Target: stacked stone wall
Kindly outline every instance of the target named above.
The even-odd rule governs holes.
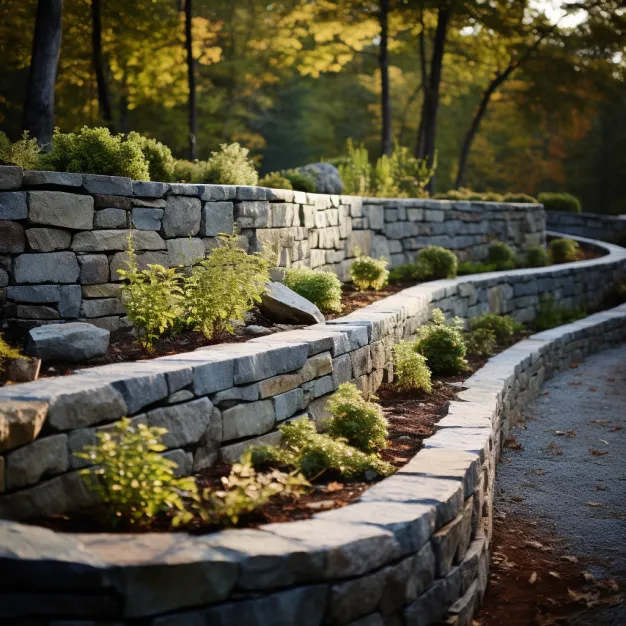
[[[614,216],[591,213],[577,213],[550,211],[546,213],[547,229],[580,237],[586,237],[598,240],[617,243],[623,246],[626,242],[626,215]]]
[[[358,249],[363,254],[388,257],[393,265],[413,260],[419,249],[433,243],[455,250],[462,260],[484,258],[490,240],[503,240],[518,249],[545,241],[545,214],[541,205],[381,199],[316,194],[252,187],[176,184],[134,181],[126,178],[51,172],[23,171],[15,167],[0,167],[0,297],[3,325],[27,329],[39,324],[82,319],[113,331],[125,323],[118,269],[125,269],[130,234],[142,268],[151,262],[167,266],[188,265],[215,247],[218,234],[239,228],[241,246],[253,252],[267,245],[277,253],[279,267],[304,266],[336,272],[342,280],[349,280],[349,267]]]

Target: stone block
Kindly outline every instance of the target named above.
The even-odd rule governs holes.
[[[10,450],[34,441],[39,434],[46,418],[48,407],[47,402],[15,400],[0,398],[0,451]]]
[[[105,283],[103,284],[86,285],[82,286],[82,296],[86,298],[119,298],[121,293],[121,285],[118,283]]]
[[[94,200],[89,196],[56,191],[29,191],[28,195],[29,213],[29,222],[79,230],[88,230],[94,227]]]
[[[25,241],[24,230],[21,224],[9,221],[0,221],[0,254],[18,254],[24,252],[25,246]]]
[[[17,317],[21,319],[44,320],[53,320],[60,319],[60,316],[57,310],[51,307],[34,305],[17,305]]]
[[[104,298],[100,299],[89,299],[84,301],[82,305],[82,312],[85,317],[90,318],[103,317],[113,315],[121,315],[125,313],[126,309],[120,300],[116,298]]]
[[[32,253],[22,254],[14,259],[14,279],[16,283],[77,283],[80,271],[75,253],[69,252],[53,252],[49,253]]]
[[[382,235],[376,235],[373,237],[370,255],[374,258],[383,258],[381,257],[390,258],[391,255],[388,241],[386,237]]]
[[[330,352],[326,352],[311,356],[299,372],[302,382],[307,382],[319,377],[333,373],[333,363]]]
[[[155,208],[135,207],[132,211],[132,224],[137,230],[158,231],[161,229],[162,221],[164,213],[163,209]]]
[[[262,380],[254,385],[257,391],[257,398],[251,398],[255,400],[278,395],[299,387],[303,381],[301,373],[293,374],[288,373]],[[253,386],[235,387],[234,390],[241,389],[247,389]],[[248,399],[242,397],[243,400]]]
[[[332,374],[334,387],[337,388],[341,384],[352,380],[352,362],[349,354],[344,354],[332,360]]]
[[[17,166],[0,166],[0,190],[8,190],[19,189],[22,185],[23,172],[21,167]]]
[[[182,238],[180,239],[168,239],[166,243],[167,247],[169,265],[173,267],[178,265],[189,266],[194,262],[205,257],[205,249],[203,241],[197,238]]]
[[[285,393],[272,397],[276,419],[277,421],[281,421],[293,415],[304,408],[304,394],[302,388],[297,388]]]
[[[463,513],[460,513],[453,521],[446,525],[434,534],[431,541],[436,560],[436,571],[437,577],[442,577],[446,576],[452,567],[462,538],[463,522]]]
[[[123,196],[133,196],[132,183],[130,178],[114,176],[87,174],[83,174],[83,186],[88,193],[99,194],[109,194]]]
[[[9,300],[17,302],[34,303],[51,303],[58,302],[60,298],[60,286],[56,285],[38,285],[34,286],[10,286],[7,290],[7,296]]]
[[[363,204],[363,213],[367,218],[370,229],[375,230],[382,230],[384,227],[384,208],[382,205],[368,204]]]
[[[383,569],[377,572],[348,581],[342,582],[332,586],[330,596],[327,618],[331,624],[343,625],[374,611],[381,600],[387,580],[387,569]]]
[[[201,235],[207,237],[216,237],[221,233],[230,234],[233,232],[234,220],[234,206],[232,202],[205,202],[202,207],[202,213],[200,231]]]
[[[173,469],[174,473],[174,476],[179,477],[189,476],[193,470],[194,457],[192,453],[180,449],[176,449],[163,453],[163,457],[164,457],[174,462],[177,466]]]
[[[136,255],[136,260],[139,270],[147,269],[149,264],[158,264],[166,267],[169,266],[169,258],[167,252],[157,252],[147,251]],[[128,264],[129,256],[127,252],[117,252],[110,261],[110,281],[117,281],[121,280],[117,270],[128,270]]]
[[[169,431],[163,438],[163,444],[171,449],[198,443],[209,426],[213,410],[212,404],[206,397],[190,402],[156,409],[147,413],[148,422],[150,426],[156,426],[165,428]]]
[[[128,228],[128,213],[126,210],[117,208],[105,208],[96,212],[94,220],[94,228],[105,229]]]
[[[244,437],[258,435],[265,433],[272,429],[275,423],[275,412],[273,404],[271,400],[267,399],[247,404],[240,404],[222,412],[223,426],[223,440],[228,441]]]
[[[166,248],[165,243],[159,234],[153,231],[129,230],[120,229],[118,230],[110,230],[88,231],[80,232],[73,236],[72,250],[79,252],[96,252],[123,251],[129,249],[129,234],[132,238],[132,245],[135,250],[162,250]]]
[[[162,198],[171,186],[168,183],[152,181],[132,181],[132,192],[134,197],[145,198]]]
[[[28,211],[26,199],[26,192],[8,192],[4,191],[0,193],[0,220],[17,220],[26,219],[28,216]]]
[[[169,196],[164,211],[162,226],[163,233],[166,238],[195,236],[200,231],[201,213],[201,203],[199,199],[185,196]]]
[[[23,185],[26,187],[81,187],[83,179],[82,174],[62,172],[25,170],[23,177]]]
[[[55,361],[82,362],[106,353],[108,347],[110,332],[87,323],[77,322],[65,324],[51,324],[29,330],[29,339],[28,352],[45,361]]]
[[[119,195],[109,194],[92,194],[94,201],[94,206],[96,209],[113,208],[119,208],[127,210],[131,210],[132,206],[132,198]]]
[[[236,220],[241,228],[267,228],[269,220],[269,202],[263,201],[244,201],[236,205],[235,209]]]
[[[35,251],[44,252],[51,252],[59,250],[65,250],[70,247],[71,239],[71,233],[65,230],[50,228],[30,228],[26,230],[26,235],[30,248]]]
[[[259,305],[261,312],[267,319],[281,323],[310,324],[323,323],[325,319],[317,306],[293,291],[280,282],[273,282],[268,284],[261,301]]]
[[[231,464],[238,462],[242,454],[251,447],[259,445],[279,445],[282,437],[280,431],[275,431],[269,433],[230,445],[222,446],[219,451],[220,458],[223,462]]]
[[[78,261],[80,268],[80,273],[79,282],[83,285],[91,285],[103,283],[108,283],[110,274],[109,271],[109,262],[107,256],[103,254],[98,254],[94,255],[84,255],[78,256]]]
[[[60,287],[60,298],[57,306],[59,313],[62,318],[67,318],[74,319],[79,317],[81,308],[82,296],[81,287],[78,285],[68,285]]]

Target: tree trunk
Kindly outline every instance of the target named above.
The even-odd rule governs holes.
[[[92,46],[93,60],[96,77],[99,107],[100,116],[111,130],[113,130],[113,122],[112,111],[105,69],[102,51],[101,22],[101,0],[92,0],[91,4],[92,20]]]
[[[382,129],[381,144],[382,154],[390,155],[392,151],[392,129],[391,108],[389,78],[388,33],[389,0],[380,0],[380,11],[379,15],[381,39],[380,40],[379,63],[381,78],[381,99],[382,121]]]
[[[188,106],[189,138],[189,157],[193,162],[197,157],[197,148],[196,144],[197,128],[196,82],[195,71],[195,64],[193,56],[192,43],[192,0],[185,0],[185,44],[187,56],[189,97]]]
[[[38,0],[31,62],[25,101],[23,126],[32,136],[37,138],[39,145],[46,150],[50,149],[54,124],[54,97],[56,76],[62,36],[62,0]]]

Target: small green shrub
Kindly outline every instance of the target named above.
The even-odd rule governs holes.
[[[580,213],[582,209],[580,201],[576,196],[566,193],[540,193],[538,199],[539,203],[543,204],[545,209],[549,211],[559,211],[576,213]]]
[[[468,353],[478,356],[490,356],[494,354],[497,346],[497,343],[495,334],[491,329],[485,328],[479,328],[466,333],[465,340],[466,348]]]
[[[342,308],[341,301],[342,285],[336,274],[307,268],[288,268],[285,273],[283,283],[288,287],[297,293],[315,304],[323,312],[340,312]]]
[[[498,270],[505,270],[515,268],[515,254],[511,248],[504,242],[494,242],[489,246],[487,258],[487,263],[490,264],[495,265]]]
[[[203,333],[208,338],[225,331],[232,332],[232,320],[243,321],[244,315],[259,301],[270,279],[271,258],[267,252],[249,254],[239,247],[237,234],[219,236],[219,245],[211,250],[208,256],[194,265],[190,276],[186,278],[184,288],[187,322]]]
[[[140,344],[148,351],[152,350],[154,342],[169,329],[173,329],[183,315],[183,290],[181,284],[182,280],[176,268],[166,268],[157,264],[150,264],[147,269],[140,270],[138,266],[136,256],[132,246],[132,241],[129,236],[129,244],[127,270],[118,270],[119,277],[126,282],[121,287],[121,297],[126,308],[129,321],[138,332]]]
[[[190,183],[194,177],[195,165],[193,162],[181,159],[175,159],[173,164],[172,179],[175,182],[181,182]]]
[[[495,338],[498,343],[503,343],[522,330],[523,326],[511,317],[506,315],[501,316],[493,313],[487,313],[470,320],[470,327],[471,331],[488,330],[492,332]]]
[[[346,143],[346,149],[347,155],[342,163],[338,165],[339,173],[344,185],[344,193],[348,195],[357,195],[366,196],[370,195],[372,171],[367,150],[363,145],[355,147],[352,139],[348,139]]]
[[[85,447],[83,452],[75,453],[77,457],[87,460],[95,466],[80,471],[87,486],[99,495],[107,510],[109,521],[112,525],[122,524],[145,525],[151,522],[156,515],[169,512],[174,513],[174,525],[188,521],[193,516],[186,509],[186,500],[197,496],[195,481],[191,478],[176,478],[174,474],[176,463],[160,455],[167,448],[160,441],[167,432],[165,428],[149,427],[144,424],[135,425],[126,417],[109,429],[97,433],[97,445]]]
[[[393,350],[394,362],[394,371],[397,387],[403,390],[422,389],[429,393],[432,391],[431,378],[431,372],[426,363],[426,357],[416,351],[415,342],[402,341],[394,346]]]
[[[430,279],[436,279],[453,278],[457,275],[458,257],[451,251],[439,246],[428,246],[418,252],[416,261],[418,264],[417,271],[429,274]]]
[[[417,332],[416,349],[425,356],[432,373],[436,375],[446,375],[459,373],[465,370],[466,366],[465,356],[466,349],[462,331],[463,322],[457,318],[446,324],[444,313],[439,309],[434,309],[432,313],[432,323],[421,326]]]
[[[388,434],[387,422],[379,405],[364,399],[361,393],[353,383],[345,383],[340,385],[338,389],[328,400],[327,409],[332,416],[327,425],[327,434],[332,437],[345,439],[347,443],[366,453],[382,450],[385,446]]]
[[[317,190],[316,181],[313,175],[307,174],[301,171],[292,169],[280,173],[288,180],[291,185],[291,188],[296,191],[300,191],[310,193],[315,193]]]
[[[557,304],[553,296],[543,296],[540,300],[536,313],[535,319],[533,324],[536,330],[541,331],[546,330],[572,322],[587,316],[587,312],[584,306],[568,309]]]
[[[258,175],[251,159],[248,158],[249,150],[242,147],[236,142],[231,144],[222,144],[219,151],[211,153],[211,157],[207,161],[204,170],[204,182],[213,184],[234,185],[246,185],[253,186],[257,184],[258,180]]]
[[[543,246],[537,245],[539,246],[533,246],[528,248],[525,253],[525,259],[527,267],[543,267],[549,265],[549,255],[547,250]]]
[[[9,345],[0,333],[0,373],[4,372],[4,361],[11,359],[26,359],[27,357],[23,356],[19,350]]]
[[[128,177],[138,180],[149,180],[149,165],[137,141],[124,141],[124,135],[111,135],[109,129],[104,127],[90,128],[84,126],[79,133],[61,133],[57,127],[54,132],[51,151],[41,155],[40,160],[42,169],[64,172],[75,172]]]
[[[0,131],[0,160],[8,164],[16,165],[25,169],[36,169],[39,165],[40,150],[36,138],[29,138],[29,131],[24,131],[21,139],[12,144],[5,133]]]
[[[337,439],[325,434],[317,433],[315,423],[308,419],[299,419],[282,425],[279,429],[282,435],[282,446],[258,446],[252,450],[252,460],[255,467],[271,466],[296,468],[309,477],[316,477],[329,470],[339,472],[342,476],[351,477],[372,473],[384,476],[389,475],[393,470],[392,466],[373,453],[365,453],[347,444],[344,439]]]
[[[521,193],[508,193],[504,195],[503,200],[504,202],[519,203],[524,203],[535,204],[539,201],[537,199],[527,194]]]
[[[485,192],[481,193],[473,192],[468,195],[467,200],[471,201],[486,202],[502,202],[504,197],[500,194],[495,192]]]
[[[460,276],[465,275],[485,273],[497,271],[498,267],[494,264],[468,261],[458,264],[457,274]]]
[[[262,178],[258,181],[258,185],[262,187],[270,188],[275,189],[279,189],[292,190],[293,188],[291,181],[279,172],[273,172],[267,174]]]
[[[396,282],[407,281],[412,278],[412,274],[413,264],[406,263],[408,264],[401,264],[394,267],[389,270],[388,282]]]
[[[568,238],[560,238],[551,241],[548,246],[549,255],[552,262],[556,264],[572,262],[580,259],[581,253],[578,242]]]
[[[127,141],[136,143],[139,147],[148,163],[149,173],[149,179],[154,181],[169,182],[174,180],[174,160],[170,148],[155,139],[145,137],[134,131],[128,134]]]
[[[388,262],[386,258],[377,259],[367,256],[361,256],[357,249],[357,257],[350,267],[350,274],[353,282],[357,289],[361,291],[368,289],[372,289],[376,291],[380,290],[387,284],[390,272],[386,269]]]

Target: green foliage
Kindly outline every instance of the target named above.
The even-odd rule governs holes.
[[[415,342],[402,341],[395,345],[393,349],[394,363],[394,372],[397,386],[402,390],[422,389],[428,392],[432,392],[431,377],[431,372],[426,362],[426,357],[419,353],[416,349]]]
[[[377,161],[374,168],[373,181],[373,193],[378,197],[386,198],[397,197],[399,192],[393,173],[390,158],[386,155],[382,155]]]
[[[307,268],[288,268],[285,273],[283,283],[288,287],[297,293],[315,304],[323,312],[340,312],[342,308],[341,301],[342,285],[336,274]]]
[[[365,196],[370,195],[372,170],[367,149],[363,146],[355,147],[352,139],[348,139],[346,143],[346,149],[347,155],[343,163],[338,165],[339,173],[344,185],[344,193],[348,195],[358,195]]]
[[[423,280],[434,279],[454,278],[457,274],[458,258],[453,252],[439,246],[428,246],[418,251],[417,258],[418,265],[417,270],[424,273],[428,272],[428,278],[424,277]]]
[[[128,319],[138,332],[141,345],[147,350],[151,350],[155,341],[169,329],[173,328],[180,318],[183,311],[183,290],[181,284],[181,278],[175,268],[166,268],[157,264],[151,264],[144,270],[139,269],[135,253],[132,247],[132,240],[130,235],[127,265],[127,270],[118,270],[119,277],[126,282],[121,285],[122,300],[127,310]]]
[[[457,274],[460,276],[465,275],[485,273],[497,271],[498,267],[494,264],[479,262],[474,262],[468,261],[459,264],[457,270]]]
[[[8,164],[16,165],[28,170],[37,169],[39,164],[40,150],[36,138],[29,139],[29,131],[24,131],[21,139],[12,144],[5,133],[0,131],[0,160]]]
[[[463,324],[459,317],[446,323],[444,313],[439,309],[434,309],[432,313],[432,323],[421,326],[417,332],[416,349],[425,356],[432,373],[436,375],[446,375],[460,373],[466,369],[466,350],[462,330]]]
[[[128,177],[138,180],[150,180],[149,165],[137,141],[124,141],[124,134],[112,135],[106,127],[90,128],[84,126],[79,133],[61,133],[57,127],[54,132],[51,152],[41,155],[40,160],[42,169],[64,172],[75,172]]]
[[[228,235],[219,235],[219,245],[211,250],[208,256],[193,266],[191,274],[185,281],[184,291],[187,314],[187,321],[208,338],[225,331],[232,332],[232,320],[243,321],[244,315],[259,301],[270,279],[269,273],[271,265],[270,255],[265,251],[261,253],[249,254],[239,247],[236,234]]]
[[[291,181],[289,179],[279,172],[273,172],[267,174],[262,178],[258,181],[258,185],[262,187],[270,188],[275,189],[279,189],[292,190],[293,188]]]
[[[327,409],[332,416],[327,425],[327,434],[336,439],[345,439],[347,443],[366,453],[378,451],[385,447],[388,434],[387,422],[379,405],[364,399],[361,393],[353,383],[343,383],[329,399],[327,405]]]
[[[437,153],[436,151],[432,167],[428,167],[426,159],[419,159],[415,158],[409,148],[401,146],[396,142],[390,158],[390,163],[391,175],[395,189],[395,197],[408,197],[415,198],[424,197],[428,194],[424,190],[434,175],[437,167]]]
[[[576,213],[580,213],[582,209],[579,199],[574,195],[566,193],[550,193],[547,192],[539,194],[538,199],[539,203],[543,204],[545,209],[549,211],[559,211]]]
[[[372,289],[376,291],[380,290],[387,284],[390,272],[386,269],[388,262],[386,258],[377,259],[367,256],[361,256],[359,250],[356,250],[357,257],[350,267],[350,274],[354,285],[361,291],[368,289]]]
[[[412,277],[413,264],[407,263],[409,264],[401,264],[394,267],[389,270],[389,274],[388,281],[392,282],[409,281]]]
[[[284,177],[289,181],[293,190],[311,193],[315,193],[317,190],[316,181],[314,176],[298,170],[291,169],[281,172]]]
[[[579,244],[574,240],[567,238],[559,238],[551,241],[548,246],[549,257],[554,264],[566,263],[576,261],[580,258],[581,254]]]
[[[465,344],[468,353],[479,356],[490,356],[494,354],[497,346],[497,343],[495,334],[490,328],[479,328],[466,333]]]
[[[175,182],[181,182],[190,183],[194,177],[196,170],[196,164],[190,161],[181,159],[175,159],[173,164],[172,175],[172,180]]]
[[[460,188],[441,193],[437,193],[434,197],[438,199],[457,200],[461,201],[490,202],[525,202],[534,201],[534,199],[528,200],[531,197],[524,194],[510,194],[504,195],[494,192],[476,192],[466,188]],[[523,200],[513,199],[514,198],[524,198]]]
[[[540,300],[536,313],[535,319],[533,324],[536,330],[541,331],[546,330],[572,322],[585,317],[587,314],[585,307],[568,308],[558,305],[553,296],[543,296]]]
[[[229,185],[246,185],[253,186],[257,184],[258,180],[258,175],[251,159],[248,158],[249,150],[242,147],[236,142],[231,144],[221,144],[219,152],[211,152],[211,157],[207,160],[203,176],[206,183]]]
[[[282,425],[279,429],[282,435],[281,447],[269,446],[258,446],[252,450],[252,460],[255,467],[271,466],[296,468],[309,477],[316,477],[329,470],[335,471],[346,477],[352,477],[372,473],[385,476],[393,472],[392,466],[385,462],[375,453],[365,453],[347,444],[345,440],[325,434],[317,433],[315,423],[308,419],[299,419]]]
[[[526,267],[543,267],[550,264],[548,252],[543,246],[530,246],[525,252]]]
[[[508,193],[503,196],[503,202],[518,203],[525,203],[534,204],[538,202],[538,200],[532,196],[522,193]]]
[[[506,315],[502,316],[492,313],[487,313],[470,320],[470,329],[473,331],[484,330],[488,330],[493,333],[495,338],[498,343],[503,343],[522,330],[523,326],[511,317]]]
[[[85,447],[83,452],[75,453],[77,457],[87,460],[95,466],[80,471],[87,486],[98,494],[106,507],[111,525],[128,524],[140,526],[148,524],[159,514],[170,512],[175,513],[174,524],[189,521],[191,515],[185,508],[185,500],[196,497],[197,491],[193,478],[176,478],[174,474],[176,463],[158,454],[167,449],[160,441],[167,432],[165,428],[149,427],[144,424],[134,424],[126,417],[109,429],[97,433],[97,445]]]
[[[487,258],[487,263],[495,266],[497,270],[501,270],[514,269],[516,260],[515,254],[511,248],[504,242],[494,242],[489,246]]]
[[[127,141],[136,143],[139,147],[148,163],[149,173],[149,179],[154,181],[169,182],[174,180],[174,160],[170,148],[155,139],[145,137],[134,131],[128,134]]]
[[[0,337],[0,373],[4,372],[4,361],[11,359],[27,359],[21,353],[18,349],[14,348],[8,344],[1,334]]]
[[[200,511],[208,521],[226,522],[232,525],[237,524],[241,516],[252,512],[268,503],[276,495],[300,495],[309,484],[300,473],[287,474],[276,469],[261,474],[255,470],[252,460],[252,450],[247,450],[242,456],[238,463],[233,464],[229,475],[221,478],[223,488],[214,492],[205,494],[212,507],[207,511]]]

